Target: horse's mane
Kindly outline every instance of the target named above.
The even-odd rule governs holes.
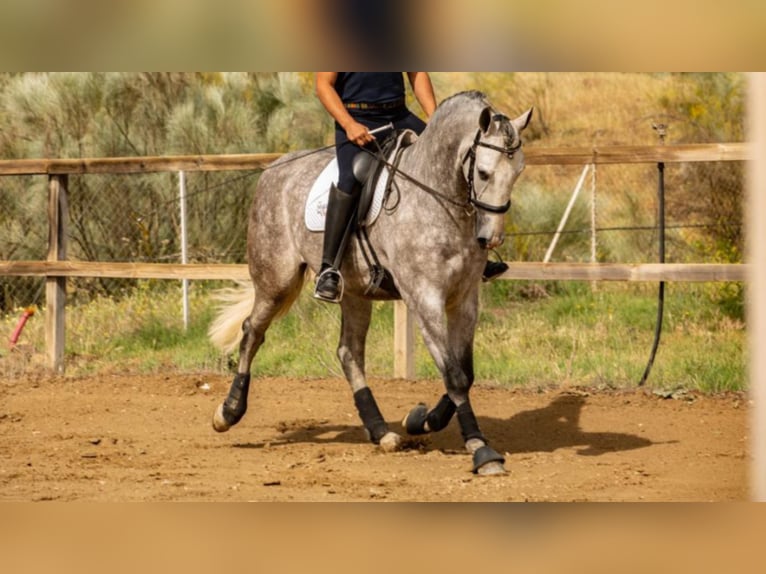
[[[478,90],[465,90],[467,91],[457,93],[442,101],[437,110],[437,112],[441,111],[440,115],[452,112],[454,107],[462,105],[466,103],[472,103],[481,108],[488,106],[494,109],[488,98],[487,94]],[[500,120],[500,127],[505,137],[505,145],[508,149],[514,146],[519,136],[510,119],[505,114],[494,112],[493,119]]]
[[[481,91],[475,90],[467,90],[452,95],[441,102],[437,108],[437,112],[463,103],[464,102],[474,102],[481,107],[490,105],[487,95]]]
[[[426,137],[435,129],[439,130],[444,125],[454,126],[456,122],[461,123],[466,120],[475,121],[474,110],[477,115],[480,110],[490,105],[488,98],[485,94],[477,90],[469,90],[456,93],[441,101],[429,120],[426,130],[422,135]]]
[[[471,104],[480,109],[488,106],[494,109],[487,95],[483,92],[476,90],[465,90],[457,93],[447,98],[440,103],[431,120],[437,119],[437,115],[439,116],[446,115],[453,112],[456,107],[464,107]],[[505,145],[508,149],[514,146],[519,136],[509,118],[503,114],[494,112],[494,119],[500,120],[500,127],[505,137]]]

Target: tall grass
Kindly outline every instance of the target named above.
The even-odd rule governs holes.
[[[640,380],[647,362],[654,332],[657,304],[655,287],[644,285],[600,284],[594,288],[585,283],[553,284],[535,290],[536,300],[525,300],[513,294],[514,284],[498,286],[494,294],[485,291],[485,298],[505,296],[506,305],[485,305],[478,332],[476,357],[480,376],[502,383],[519,384],[570,384],[621,388],[634,385]],[[741,389],[745,386],[745,362],[742,351],[745,335],[744,325],[723,314],[704,293],[704,287],[689,285],[667,285],[663,329],[660,348],[649,381],[652,386],[718,391]],[[514,286],[522,294],[529,292],[529,284]]]
[[[606,283],[562,283],[532,284],[528,282],[498,281],[482,288],[482,308],[475,344],[476,379],[501,385],[536,388],[557,385],[578,385],[607,388],[635,387],[644,371],[652,342],[656,312],[656,288],[650,285]],[[224,357],[207,341],[206,330],[215,311],[211,285],[194,283],[191,292],[191,323],[185,332],[181,317],[180,290],[146,280],[133,296],[120,300],[101,298],[67,311],[67,362],[69,375],[114,371],[152,373],[209,371],[223,373],[231,370],[236,356]],[[710,392],[745,389],[744,324],[727,317],[709,297],[710,285],[670,284],[666,290],[665,319],[660,348],[648,383],[651,387],[692,389]],[[339,307],[314,301],[307,287],[289,314],[273,325],[252,369],[255,376],[342,377],[335,353],[340,326]],[[370,377],[393,376],[393,316],[391,304],[375,303],[367,350],[367,370]],[[45,346],[41,316],[33,317],[23,334],[19,346],[38,359],[27,364],[40,366]],[[419,379],[440,377],[419,335],[416,344],[416,374]],[[11,314],[2,321],[3,333],[10,333],[16,320]],[[8,365],[13,356],[3,349],[0,364]],[[4,375],[13,374],[6,365]]]

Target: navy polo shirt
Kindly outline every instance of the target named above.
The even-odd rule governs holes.
[[[379,103],[403,100],[405,96],[405,86],[402,72],[339,72],[334,86],[341,99],[345,103]]]

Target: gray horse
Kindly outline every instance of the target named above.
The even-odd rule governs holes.
[[[431,410],[421,403],[408,414],[403,423],[408,435],[440,431],[456,413],[466,448],[473,456],[473,472],[483,474],[504,473],[503,457],[492,449],[481,432],[468,397],[474,379],[473,344],[477,319],[480,280],[489,250],[501,244],[504,238],[504,215],[509,207],[512,186],[525,167],[520,135],[531,119],[532,108],[513,120],[495,111],[483,93],[472,91],[457,94],[441,102],[421,136],[402,152],[393,179],[393,189],[398,195],[394,208],[386,209],[368,230],[369,240],[382,267],[388,271],[396,288],[368,293],[372,271],[358,240],[350,243],[341,267],[346,286],[341,304],[342,321],[338,357],[350,386],[359,415],[371,441],[387,451],[400,449],[402,437],[389,429],[365,380],[365,342],[371,318],[372,300],[400,297],[417,319],[424,341],[443,377],[446,393]],[[303,217],[308,192],[321,171],[333,157],[333,150],[315,153],[298,152],[283,156],[261,175],[248,220],[248,263],[255,296],[224,309],[209,331],[212,339],[223,347],[236,348],[236,335],[240,334],[238,370],[226,399],[218,406],[213,418],[214,430],[224,432],[241,420],[247,408],[251,364],[273,319],[286,312],[298,296],[309,268],[316,272],[321,262],[322,234],[307,230]]]

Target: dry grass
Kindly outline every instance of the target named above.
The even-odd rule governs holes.
[[[675,78],[669,74],[625,73],[483,73],[436,72],[433,76],[438,98],[465,89],[478,89],[487,93],[495,106],[512,116],[533,105],[535,109],[533,120],[525,133],[526,147],[569,147],[627,145],[656,145],[660,140],[652,124],[669,121],[660,100],[674,89]],[[567,227],[568,231],[585,230],[561,239],[552,261],[588,261],[591,257],[589,228],[591,224],[591,202],[595,201],[596,228],[628,228],[654,225],[656,217],[656,168],[651,165],[598,166],[596,176],[588,175]],[[582,166],[534,166],[527,169],[514,191],[513,208],[507,229],[510,239],[502,250],[503,256],[513,260],[541,260],[581,174]],[[650,232],[610,232],[598,236],[597,259],[604,262],[638,262],[655,252],[655,235]],[[674,131],[670,126],[667,143],[672,143]],[[680,125],[675,133],[680,136]]]
[[[669,75],[619,72],[566,72],[562,73],[550,72],[489,73],[435,72],[433,76],[438,98],[465,89],[479,89],[487,92],[496,106],[510,114],[519,114],[532,105],[536,108],[536,122],[546,126],[548,131],[538,133],[539,139],[534,145],[551,146],[625,145],[650,145],[658,143],[657,136],[651,126],[654,121],[663,121],[664,112],[658,104],[660,96],[672,88],[674,79]]]

